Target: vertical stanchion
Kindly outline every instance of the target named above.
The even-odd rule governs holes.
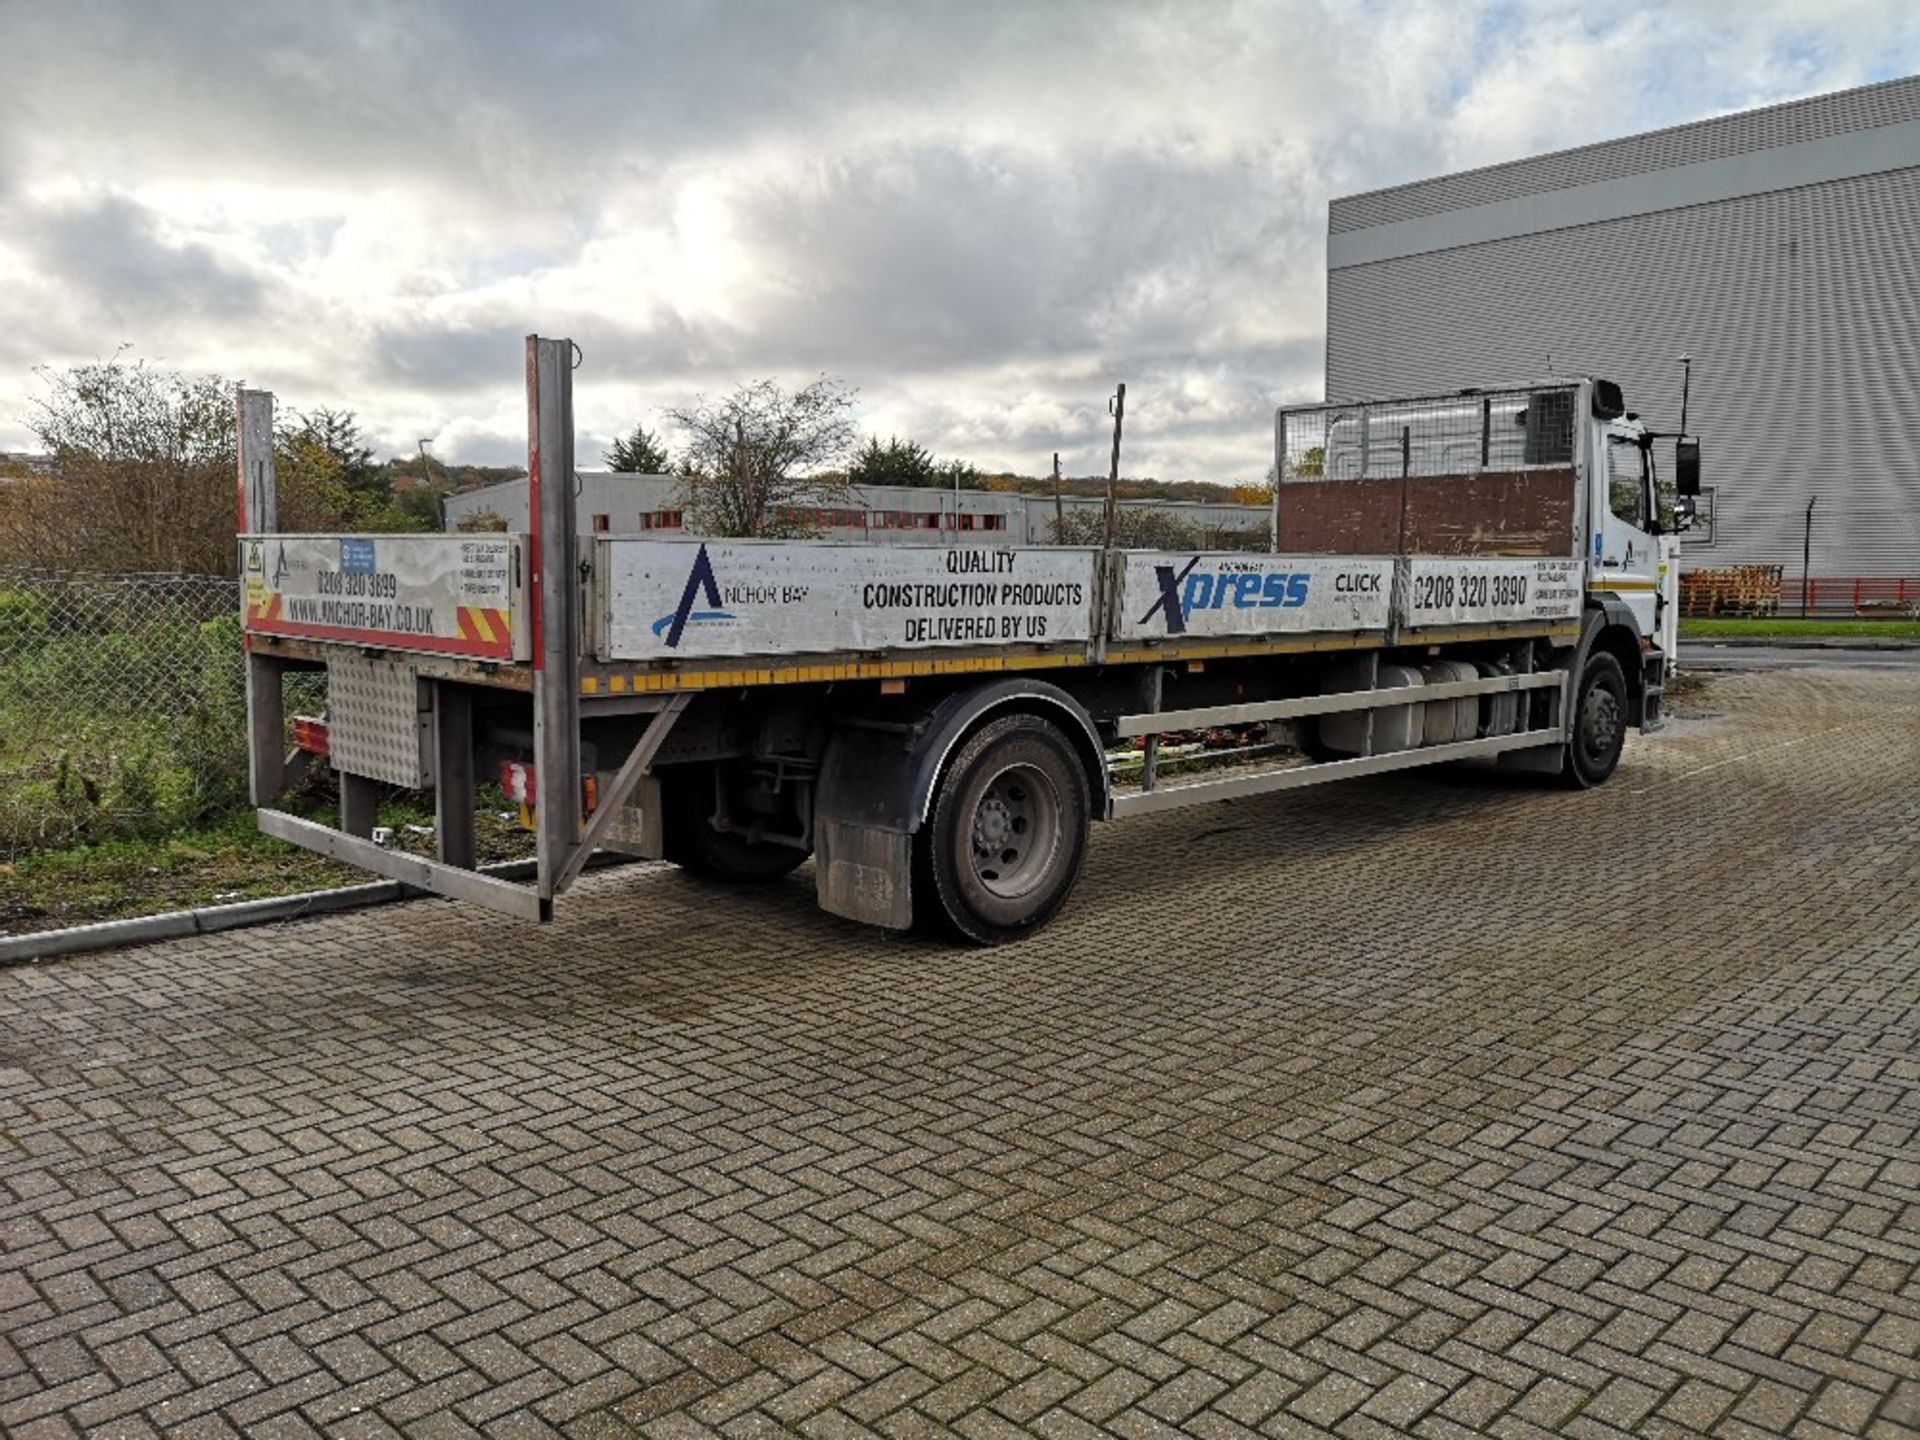
[[[1287,464],[1287,447],[1286,418],[1284,410],[1276,410],[1275,423],[1273,482],[1273,493],[1270,504],[1270,553],[1279,553],[1281,548],[1281,487],[1285,479]]]
[[[256,808],[277,805],[286,784],[283,663],[275,657],[255,653],[250,638],[244,635],[250,800]],[[242,536],[261,537],[277,532],[277,480],[273,442],[274,397],[270,392],[241,389],[236,391],[237,521]],[[252,538],[241,543],[242,606],[250,605],[257,586],[264,584],[268,561],[266,541]]]
[[[1120,382],[1110,404],[1110,410],[1114,420],[1114,427],[1109,480],[1106,497],[1103,547],[1109,551],[1114,547],[1117,522],[1117,489],[1126,389],[1125,382]]]
[[[574,448],[571,383],[574,346],[570,340],[527,337],[529,428],[529,505],[534,672],[535,749],[539,792],[536,821],[537,886],[543,920],[549,918],[559,875],[581,836],[579,713],[576,501],[574,490]]]

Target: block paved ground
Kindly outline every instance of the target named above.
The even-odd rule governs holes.
[[[1613,785],[1585,796],[1437,778],[1382,781],[1143,819],[1100,831],[1079,898],[1045,936],[1014,949],[963,951],[864,930],[814,912],[805,874],[760,895],[716,894],[665,870],[600,873],[544,932],[437,901],[0,972],[0,1428],[7,1436],[740,1435],[1908,1435],[1920,1420],[1920,674],[1831,670],[1719,677],[1703,703],[1720,713],[1635,744]]]

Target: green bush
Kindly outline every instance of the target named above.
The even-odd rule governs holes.
[[[124,835],[140,835],[161,818],[162,808],[159,780],[152,751],[143,743],[131,752],[116,757],[112,828]]]
[[[22,590],[0,590],[0,664],[39,643],[48,631],[49,607],[45,597],[37,592]]]
[[[235,614],[201,622],[184,607],[160,604],[108,631],[49,628],[44,608],[31,593],[0,591],[0,635],[32,635],[34,644],[0,645],[0,860],[26,851],[108,839],[160,836],[244,808],[247,797],[246,717],[240,620]]]
[[[239,617],[231,616],[200,623],[197,636],[198,662],[192,669],[193,682],[183,704],[172,748],[174,764],[192,783],[176,804],[178,820],[191,824],[244,804],[247,796],[245,665]]]

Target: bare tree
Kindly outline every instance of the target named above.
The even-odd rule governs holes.
[[[54,459],[52,472],[0,485],[0,564],[95,571],[159,571],[229,574],[236,568],[236,415],[233,383],[215,375],[189,375],[126,358],[123,351],[103,362],[35,371],[44,386],[29,423]],[[277,443],[282,525],[292,530],[414,530],[426,528],[425,518],[389,501],[389,468],[375,463],[351,412],[319,409],[282,428]]]
[[[769,379],[746,385],[715,401],[702,396],[691,407],[667,411],[668,417],[686,433],[684,502],[694,528],[714,536],[789,537],[813,533],[818,527],[809,512],[847,489],[846,476],[832,468],[848,454],[856,438],[851,418],[854,391],[825,375],[791,393]]]
[[[235,415],[232,385],[217,376],[192,376],[147,366],[118,354],[106,361],[37,373],[45,387],[29,423],[55,461],[53,473],[7,485],[0,509],[0,558],[12,564],[76,569],[231,572],[235,564]]]
[[[194,376],[149,366],[144,360],[126,360],[124,347],[109,360],[62,369],[35,367],[46,393],[36,399],[31,424],[42,444],[58,457],[82,452],[107,461],[157,462],[170,464],[225,463],[233,455],[235,420],[232,383],[213,375]]]

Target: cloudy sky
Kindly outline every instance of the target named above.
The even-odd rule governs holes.
[[[1129,384],[1128,472],[1174,478],[1258,478],[1276,401],[1320,395],[1328,197],[1920,70],[1920,9],[1909,0],[1754,0],[1616,4],[1081,0],[510,4],[473,0],[184,1],[0,0],[0,449],[28,448],[34,367],[129,353],[274,389],[284,406],[355,409],[383,450],[409,450],[425,436],[446,459],[505,462],[525,455],[520,338],[530,330],[574,337],[585,350],[576,403],[584,465],[614,433],[668,405],[765,375],[798,382],[825,371],[858,387],[863,429],[905,435],[987,467],[1039,472],[1058,448],[1070,474],[1105,470],[1105,400],[1117,378]]]

